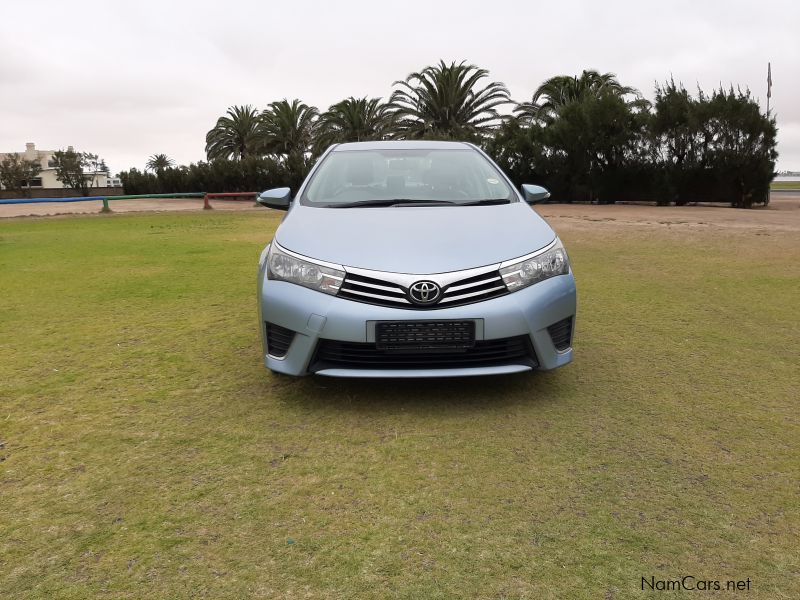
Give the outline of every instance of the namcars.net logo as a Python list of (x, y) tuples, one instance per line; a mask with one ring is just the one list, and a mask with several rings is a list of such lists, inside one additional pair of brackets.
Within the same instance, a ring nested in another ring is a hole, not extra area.
[(658, 579), (654, 576), (641, 578), (641, 590), (646, 591), (748, 591), (751, 589), (751, 582), (750, 578), (743, 580), (731, 580), (723, 581), (711, 579), (700, 578), (690, 575), (675, 579)]

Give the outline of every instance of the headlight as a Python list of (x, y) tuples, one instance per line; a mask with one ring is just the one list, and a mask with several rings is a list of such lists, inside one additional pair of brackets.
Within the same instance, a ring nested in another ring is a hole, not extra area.
[(545, 251), (515, 262), (502, 263), (500, 273), (509, 291), (515, 291), (555, 276), (568, 273), (570, 268), (568, 257), (561, 241), (557, 237), (554, 245)]
[(289, 282), (328, 294), (335, 295), (338, 291), (346, 274), (343, 270), (308, 259), (303, 259), (280, 248), (277, 243), (273, 242), (270, 248), (268, 258), (268, 279)]

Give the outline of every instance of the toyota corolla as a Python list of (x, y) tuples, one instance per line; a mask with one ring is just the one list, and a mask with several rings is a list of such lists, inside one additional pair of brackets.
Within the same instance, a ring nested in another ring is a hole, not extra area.
[(260, 257), (258, 279), (259, 320), (265, 366), (273, 371), (293, 375), (313, 374), (350, 377), (430, 377), (498, 374), (559, 367), (571, 362), (576, 309), (576, 288), (567, 252), (550, 226), (528, 205), (550, 197), (545, 188), (524, 184), (519, 191), (489, 157), (472, 144), (453, 142), (405, 142), (347, 143), (333, 146), (319, 159), (294, 197), (288, 187), (269, 190), (258, 196), (260, 205), (289, 211)]

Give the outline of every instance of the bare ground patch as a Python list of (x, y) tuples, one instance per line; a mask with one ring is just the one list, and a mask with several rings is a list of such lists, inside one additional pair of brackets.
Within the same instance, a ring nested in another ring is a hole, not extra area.
[(587, 225), (595, 228), (599, 225), (620, 229), (628, 229), (632, 226), (646, 226), (660, 228), (721, 228), (735, 230), (783, 231), (800, 232), (800, 194), (781, 193), (773, 195), (770, 204), (766, 207), (747, 210), (718, 205), (698, 205), (661, 207), (645, 204), (592, 205), (588, 204), (544, 204), (536, 206), (536, 211), (558, 230), (563, 226), (582, 228)]

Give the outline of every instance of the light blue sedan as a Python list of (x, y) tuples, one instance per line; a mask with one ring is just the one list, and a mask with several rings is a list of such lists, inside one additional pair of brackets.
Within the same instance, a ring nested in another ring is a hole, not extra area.
[(528, 206), (550, 196), (541, 186), (523, 185), (519, 193), (498, 167), (475, 145), (455, 142), (356, 142), (333, 146), (320, 158), (293, 199), (289, 188), (272, 189), (259, 195), (261, 205), (289, 211), (260, 257), (258, 279), (259, 320), (265, 366), (273, 371), (293, 375), (314, 374), (347, 377), (433, 377), (499, 374), (560, 367), (571, 361), (576, 308), (576, 286), (566, 251), (551, 227)]

